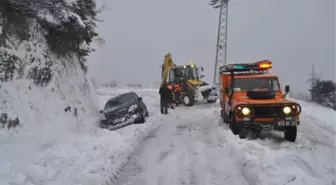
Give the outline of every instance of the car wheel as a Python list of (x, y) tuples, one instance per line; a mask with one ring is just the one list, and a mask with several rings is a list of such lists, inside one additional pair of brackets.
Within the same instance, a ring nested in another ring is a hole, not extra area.
[(143, 112), (145, 111), (141, 111), (137, 114), (139, 114), (139, 118), (137, 119), (135, 123), (138, 124), (142, 124), (146, 122), (146, 114), (148, 114)]
[(140, 123), (145, 123), (146, 121), (146, 112), (145, 114), (141, 114), (140, 121)]

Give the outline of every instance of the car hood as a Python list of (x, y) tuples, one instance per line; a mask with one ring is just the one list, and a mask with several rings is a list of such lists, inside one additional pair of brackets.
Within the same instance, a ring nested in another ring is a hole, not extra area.
[(124, 103), (126, 104), (122, 104), (109, 108), (110, 109), (106, 109), (105, 108), (104, 113), (118, 111), (116, 110), (127, 109), (133, 104), (131, 103)]

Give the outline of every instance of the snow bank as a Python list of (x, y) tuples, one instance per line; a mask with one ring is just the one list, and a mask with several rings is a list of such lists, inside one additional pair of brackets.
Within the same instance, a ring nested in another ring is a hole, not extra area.
[[(1, 151), (7, 151), (0, 153), (0, 184), (5, 184), (8, 177), (16, 171), (22, 169), (38, 152), (46, 150), (53, 147), (55, 143), (68, 142), (67, 136), (81, 133), (82, 134), (88, 133), (95, 128), (94, 122), (90, 123), (79, 121), (89, 115), (97, 112), (97, 104), (94, 90), (81, 69), (80, 66), (64, 67), (60, 64), (56, 64), (52, 67), (53, 75), (51, 82), (45, 87), (39, 87), (34, 84), (32, 80), (24, 79), (15, 79), (9, 82), (2, 82), (0, 89), (0, 113), (5, 113), (12, 119), (18, 117), (20, 122), (19, 127), (7, 129), (7, 128), (0, 129), (0, 145)], [(65, 111), (68, 106), (69, 111)]]
[(303, 111), (302, 109), (304, 115), (309, 117), (312, 118), (317, 118), (325, 124), (327, 124), (333, 128), (334, 131), (336, 127), (336, 111), (330, 108), (327, 108), (322, 106), (315, 103), (308, 102), (300, 100), (294, 100), (297, 101), (303, 108), (304, 106)]
[[(53, 83), (59, 84), (59, 88), (56, 89), (57, 85), (51, 85), (47, 89), (32, 88), (29, 90), (30, 81), (14, 81), (5, 85), (6, 89), (2, 89), (7, 98), (11, 98), (11, 103), (1, 110), (17, 112), (22, 120), (22, 127), (17, 129), (7, 131), (2, 130), (0, 136), (0, 147), (1, 151), (7, 151), (0, 153), (0, 184), (35, 185), (39, 184), (48, 185), (54, 185), (65, 184), (70, 185), (79, 184), (83, 185), (102, 184), (106, 184), (111, 176), (117, 171), (119, 166), (125, 162), (128, 155), (136, 147), (138, 142), (145, 137), (149, 130), (154, 129), (161, 121), (150, 118), (146, 124), (138, 125), (132, 125), (115, 132), (100, 129), (95, 126), (98, 120), (97, 110), (100, 109), (93, 100), (92, 96), (99, 101), (99, 106), (102, 106), (108, 98), (126, 90), (109, 90), (105, 89), (106, 93), (101, 93), (105, 90), (97, 90), (102, 95), (95, 97), (95, 90), (89, 88), (84, 94), (81, 89), (81, 85), (85, 79), (85, 75), (71, 76), (65, 76), (61, 75)], [(148, 106), (151, 116), (156, 108), (158, 100), (156, 95), (147, 92), (137, 93), (143, 97)], [(64, 107), (69, 105), (73, 107), (78, 107), (79, 116), (77, 118), (73, 116), (73, 112), (64, 112)], [(51, 88), (55, 88), (54, 92)]]
[(235, 156), (235, 161), (243, 167), (243, 173), (250, 184), (261, 185), (278, 185), (282, 184), (295, 185), (315, 185), (317, 184), (332, 185), (336, 183), (335, 173), (336, 169), (336, 149), (335, 112), (330, 109), (326, 108), (310, 103), (302, 101), (296, 101), (302, 105), (301, 125), (298, 128), (298, 136), (295, 143), (286, 142), (283, 138), (283, 134), (276, 132), (272, 133), (264, 140), (242, 140), (232, 134), (229, 129), (222, 131), (222, 135), (228, 143), (229, 150), (232, 156)]

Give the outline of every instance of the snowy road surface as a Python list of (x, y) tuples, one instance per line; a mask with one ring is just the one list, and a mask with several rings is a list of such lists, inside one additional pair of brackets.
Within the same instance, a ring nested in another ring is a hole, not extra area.
[(194, 113), (189, 115), (186, 110), (179, 112), (175, 111), (170, 115), (163, 117), (163, 124), (149, 134), (129, 159), (130, 161), (121, 167), (119, 176), (114, 179), (114, 184), (126, 185), (130, 184), (145, 185), (173, 185), (186, 184), (213, 185), (236, 184), (243, 185), (248, 184), (245, 176), (242, 170), (241, 164), (236, 163), (236, 157), (231, 152), (229, 148), (224, 147), (228, 141), (221, 137), (219, 132), (216, 129), (218, 122), (214, 122), (212, 117), (217, 112), (210, 108), (200, 108), (196, 110), (187, 110)]
[[(197, 105), (191, 108), (179, 107), (166, 116), (161, 116), (162, 123), (148, 133), (128, 159), (118, 170), (111, 179), (110, 184), (121, 185), (186, 185), (190, 184), (201, 185), (258, 185), (318, 185), (335, 185), (335, 112), (312, 104), (301, 102), (303, 106), (302, 124), (299, 128), (297, 143), (290, 143), (283, 140), (282, 133), (270, 133), (265, 140), (241, 140), (230, 132), (227, 126), (221, 122), (218, 105)], [(325, 117), (321, 118), (317, 117), (323, 113)], [(315, 112), (308, 112), (312, 110), (313, 105)], [(315, 111), (322, 111), (321, 113)]]
[[(282, 133), (271, 133), (265, 140), (242, 140), (232, 134), (227, 125), (221, 122), (219, 105), (215, 104), (197, 105), (193, 107), (179, 107), (166, 116), (159, 113), (159, 100), (157, 91), (149, 89), (133, 90), (142, 96), (150, 112), (150, 116), (145, 124), (131, 125), (113, 132), (95, 127), (98, 115), (92, 114), (78, 120), (78, 125), (71, 125), (61, 120), (54, 120), (54, 124), (59, 126), (50, 127), (50, 123), (38, 129), (30, 128), (30, 133), (23, 129), (19, 130), (8, 137), (1, 135), (0, 150), (0, 185), (146, 185), (273, 185), (336, 185), (335, 174), (335, 111), (305, 102), (300, 102), (303, 108), (297, 141), (294, 143), (284, 142)], [(130, 90), (100, 89), (98, 93), (102, 105), (110, 97)]]

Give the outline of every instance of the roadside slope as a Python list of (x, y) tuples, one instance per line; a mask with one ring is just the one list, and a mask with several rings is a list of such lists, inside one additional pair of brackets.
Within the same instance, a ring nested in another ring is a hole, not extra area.
[[(108, 131), (97, 127), (99, 117), (98, 110), (108, 98), (124, 91), (115, 89), (111, 90), (95, 98), (98, 102), (91, 102), (88, 91), (85, 96), (81, 94), (81, 91), (76, 91), (76, 87), (72, 88), (67, 81), (67, 77), (64, 75), (64, 85), (59, 87), (66, 96), (66, 98), (63, 102), (59, 91), (55, 91), (55, 95), (51, 94), (50, 89), (43, 90), (39, 89), (16, 92), (14, 87), (12, 91), (7, 93), (7, 97), (13, 97), (12, 105), (17, 105), (13, 110), (29, 111), (22, 124), (22, 127), (11, 130), (2, 130), (0, 136), (0, 149), (7, 152), (1, 152), (0, 157), (0, 184), (35, 185), (41, 184), (48, 185), (71, 184), (85, 185), (100, 184), (104, 184), (114, 172), (117, 167), (121, 165), (129, 153), (131, 153), (141, 139), (152, 129), (161, 122), (155, 116), (158, 105), (157, 93), (139, 93), (147, 104), (151, 116), (146, 124), (129, 126), (114, 132)], [(84, 112), (79, 108), (77, 119), (72, 112), (64, 112), (64, 106), (67, 106), (69, 102), (73, 102), (70, 106), (78, 105), (85, 106)], [(76, 78), (72, 77), (72, 82), (76, 83)], [(27, 109), (31, 106), (36, 107), (33, 109)], [(19, 88), (26, 87), (24, 83)], [(94, 88), (92, 94), (96, 93)], [(95, 107), (96, 103), (101, 105)]]

